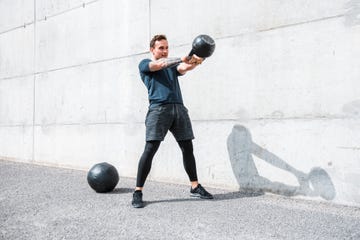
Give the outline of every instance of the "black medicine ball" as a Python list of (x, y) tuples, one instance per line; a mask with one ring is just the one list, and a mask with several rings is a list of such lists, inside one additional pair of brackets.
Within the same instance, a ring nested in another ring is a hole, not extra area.
[(115, 167), (109, 163), (103, 162), (104, 163), (99, 163), (94, 165), (89, 171), (87, 176), (87, 180), (91, 188), (95, 190), (96, 192), (100, 193), (104, 193), (109, 192), (113, 190), (117, 184), (119, 180), (119, 176), (117, 171)]

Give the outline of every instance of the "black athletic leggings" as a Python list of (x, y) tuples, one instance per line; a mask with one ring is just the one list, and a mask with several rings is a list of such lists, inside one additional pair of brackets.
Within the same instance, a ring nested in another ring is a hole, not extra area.
[[(145, 147), (144, 151), (139, 161), (138, 167), (137, 180), (136, 187), (143, 187), (147, 177), (150, 171), (152, 163), (152, 160), (160, 145), (161, 141), (147, 141)], [(182, 151), (184, 168), (189, 177), (190, 181), (197, 181), (197, 176), (195, 158), (193, 153), (193, 149), (192, 140), (186, 140), (182, 141), (177, 141)]]

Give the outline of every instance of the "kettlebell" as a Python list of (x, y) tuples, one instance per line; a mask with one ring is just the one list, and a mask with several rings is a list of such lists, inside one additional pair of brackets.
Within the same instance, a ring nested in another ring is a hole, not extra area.
[(192, 43), (192, 48), (189, 54), (189, 58), (190, 57), (194, 54), (198, 56), (198, 57), (205, 58), (210, 57), (213, 53), (215, 49), (215, 43), (214, 39), (207, 35), (203, 34), (201, 34), (194, 39)]

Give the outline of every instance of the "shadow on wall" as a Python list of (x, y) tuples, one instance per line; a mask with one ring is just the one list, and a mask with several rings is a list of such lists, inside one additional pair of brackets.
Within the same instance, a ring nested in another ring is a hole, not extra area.
[[(318, 167), (312, 169), (308, 175), (294, 168), (274, 154), (254, 143), (248, 129), (240, 125), (235, 125), (233, 128), (231, 133), (228, 138), (227, 143), (228, 151), (233, 171), (239, 185), (241, 192), (269, 192), (281, 195), (292, 196), (301, 195), (315, 197), (320, 196), (326, 200), (330, 200), (334, 199), (336, 192), (333, 184), (329, 176), (326, 171)], [(299, 186), (293, 186), (278, 182), (273, 182), (266, 178), (259, 175), (252, 156), (254, 155), (274, 166), (287, 171), (295, 175), (299, 182)]]

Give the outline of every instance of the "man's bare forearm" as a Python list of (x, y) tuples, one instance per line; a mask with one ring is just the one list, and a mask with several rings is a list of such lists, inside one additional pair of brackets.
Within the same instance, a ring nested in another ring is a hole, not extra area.
[(150, 62), (149, 65), (150, 71), (156, 71), (167, 68), (175, 66), (183, 61), (182, 60), (181, 58), (162, 58), (155, 61)]
[(165, 60), (165, 66), (166, 64), (165, 68), (172, 67), (182, 62), (182, 59), (180, 58), (163, 58), (164, 62)]

